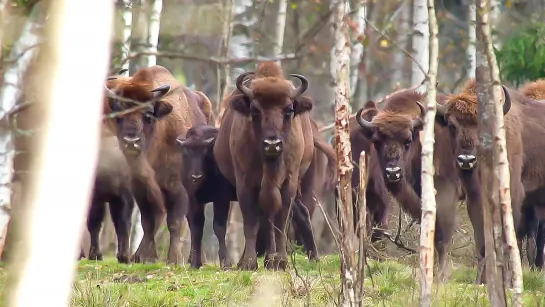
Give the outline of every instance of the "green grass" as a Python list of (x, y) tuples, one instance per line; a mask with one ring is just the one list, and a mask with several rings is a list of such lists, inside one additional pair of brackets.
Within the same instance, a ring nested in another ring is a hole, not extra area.
[[(214, 265), (207, 265), (197, 271), (185, 266), (178, 267), (168, 266), (162, 263), (145, 265), (141, 264), (122, 265), (111, 259), (100, 262), (84, 260), (80, 262), (71, 305), (80, 307), (141, 306), (151, 307), (168, 306), (335, 306), (340, 288), (338, 268), (339, 268), (339, 256), (322, 256), (320, 263), (310, 263), (301, 256), (295, 256), (295, 267), (285, 272), (272, 272), (264, 270), (262, 261), (258, 271), (250, 272), (233, 270), (223, 271)], [(419, 289), (418, 278), (418, 268), (395, 261), (369, 261), (365, 284), (365, 306), (417, 306)], [(486, 287), (473, 284), (476, 274), (476, 270), (466, 267), (454, 267), (449, 282), (434, 288), (434, 306), (489, 306)], [(545, 286), (542, 272), (524, 272), (524, 306), (545, 306)], [(4, 289), (6, 282), (5, 272), (0, 271), (1, 289)]]

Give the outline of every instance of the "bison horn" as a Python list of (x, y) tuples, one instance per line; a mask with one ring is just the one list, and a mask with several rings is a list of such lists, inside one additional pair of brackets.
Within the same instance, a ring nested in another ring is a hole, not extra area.
[(436, 117), (444, 117), (444, 116), (446, 112), (446, 107), (444, 105), (437, 103), (436, 106)]
[(357, 112), (356, 116), (356, 120), (357, 122), (362, 128), (370, 130), (374, 129), (375, 125), (373, 123), (366, 120), (361, 117), (361, 113), (363, 112), (364, 108), (362, 108)]
[(206, 142), (204, 143), (211, 144), (213, 142), (215, 138), (214, 137), (210, 137), (212, 138), (209, 138), (203, 141)]
[(511, 107), (511, 98), (507, 88), (503, 85), (502, 86), (502, 87), (504, 94), (503, 115), (507, 114)]
[(122, 69), (118, 71), (118, 75), (121, 75), (128, 71), (129, 70), (125, 68), (123, 69)]
[(164, 84), (152, 90), (151, 92), (155, 93), (153, 97), (157, 99), (160, 98), (167, 94), (170, 89), (170, 85), (168, 84)]
[(420, 117), (416, 119), (413, 119), (412, 122), (413, 129), (415, 129), (420, 128), (423, 124), (423, 118), (425, 115), (425, 107), (418, 101), (416, 101), (416, 103), (420, 110)]
[(291, 78), (292, 77), (298, 78), (301, 82), (301, 84), (297, 89), (296, 87), (295, 92), (291, 97), (291, 98), (295, 98), (299, 96), (304, 93), (307, 89), (309, 84), (308, 80), (305, 76), (297, 74), (290, 74)]
[(107, 81), (113, 80), (117, 79), (117, 76), (111, 76), (107, 78)]
[(255, 74), (254, 72), (246, 72), (238, 76), (236, 82), (236, 86), (239, 91), (245, 96), (251, 99), (254, 97), (253, 91), (249, 88), (246, 86), (242, 84), (247, 76)]
[(178, 139), (177, 137), (176, 141), (180, 146), (184, 146), (186, 141), (181, 139)]

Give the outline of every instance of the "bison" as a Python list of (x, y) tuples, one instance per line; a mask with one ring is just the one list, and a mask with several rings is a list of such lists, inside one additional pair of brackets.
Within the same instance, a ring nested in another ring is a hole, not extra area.
[[(360, 126), (357, 131), (372, 141), (373, 145), (370, 149), (370, 177), (379, 182), (381, 176), (386, 187), (397, 200), (404, 210), (414, 218), (421, 219), (421, 143), (419, 133), (423, 127), (425, 111), (423, 104), (426, 100), (426, 96), (413, 90), (406, 90), (395, 93), (384, 100), (382, 109), (378, 110), (373, 104), (368, 104), (362, 109), (366, 111), (372, 110), (377, 113), (370, 122), (359, 115), (355, 118)], [(435, 241), (435, 247), (438, 253), (438, 260), (441, 280), (445, 280), (447, 275), (447, 250), (450, 245), (454, 229), (457, 204), (462, 195), (458, 178), (455, 173), (455, 166), (447, 129), (435, 123), (435, 132), (436, 138), (434, 150), (434, 159), (437, 211)], [(442, 102), (447, 98), (443, 95), (438, 95), (437, 100)], [(363, 114), (361, 109), (358, 113)]]
[[(240, 75), (236, 81), (237, 91), (228, 96), (229, 106), (225, 111), (214, 148), (214, 155), (221, 173), (236, 187), (238, 200), (243, 217), (245, 241), (245, 249), (237, 267), (247, 270), (257, 270), (256, 239), (260, 223), (264, 224), (267, 237), (267, 245), (265, 259), (265, 267), (269, 269), (285, 269), (287, 265), (287, 256), (285, 230), (287, 219), (301, 179), (309, 167), (314, 153), (313, 136), (309, 113), (314, 103), (310, 98), (302, 95), (308, 87), (308, 80), (303, 75), (291, 74), (302, 82), (297, 89), (285, 78), (279, 66), (273, 62), (261, 63), (255, 73), (249, 72)], [(256, 74), (249, 87), (242, 84), (245, 78), (252, 74)]]
[(200, 106), (211, 104), (205, 95), (185, 95), (190, 91), (180, 85), (168, 70), (161, 66), (157, 65), (139, 70), (131, 77), (118, 81), (115, 87), (111, 89), (106, 88), (110, 108), (117, 113), (115, 129), (119, 145), (131, 168), (132, 184), (134, 196), (141, 212), (144, 237), (133, 257), (134, 262), (155, 261), (157, 257), (155, 242), (155, 235), (166, 214), (168, 227), (170, 234), (170, 243), (167, 262), (178, 263), (182, 260), (181, 253), (181, 232), (182, 222), (187, 212), (187, 193), (181, 181), (182, 158), (176, 140), (177, 136), (184, 135), (191, 126), (198, 124), (205, 124), (207, 120)]
[[(545, 104), (524, 96), (521, 92), (502, 86), (504, 99), (503, 110), (506, 136), (507, 152), (510, 170), (510, 185), (514, 224), (519, 245), (526, 232), (525, 227), (521, 221), (523, 211), (523, 202), (526, 196), (526, 204), (533, 203), (537, 210), (541, 206), (540, 199), (532, 196), (533, 192), (538, 194), (545, 186), (545, 166), (539, 162), (542, 158), (541, 151), (545, 146), (545, 142), (535, 136), (545, 133), (545, 127), (539, 119), (545, 114)], [(461, 179), (467, 195), (467, 203), (470, 216), (475, 232), (476, 249), (481, 259), (484, 255), (483, 220), (481, 206), (481, 199), (480, 179), (475, 169), (478, 163), (477, 150), (478, 107), (475, 78), (466, 83), (461, 93), (454, 95), (447, 100), (444, 106), (438, 107), (437, 112), (438, 122), (449, 129), (453, 143), (453, 150)], [(484, 273), (477, 281), (484, 282), (485, 278)]]
[(213, 157), (213, 147), (219, 129), (210, 125), (201, 125), (190, 128), (185, 136), (179, 136), (176, 140), (181, 149), (183, 158), (182, 175), (182, 181), (189, 197), (189, 210), (187, 215), (191, 234), (191, 251), (190, 259), (191, 267), (198, 268), (202, 266), (202, 238), (205, 219), (204, 210), (204, 205), (213, 201), (214, 218), (213, 228), (219, 243), (219, 249), (218, 253), (221, 267), (226, 268), (231, 266), (228, 257), (225, 238), (230, 207), (230, 201), (237, 201), (235, 187), (222, 176)]

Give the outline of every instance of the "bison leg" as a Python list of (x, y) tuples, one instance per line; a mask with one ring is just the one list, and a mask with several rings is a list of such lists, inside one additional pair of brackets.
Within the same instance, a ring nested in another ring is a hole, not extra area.
[(242, 191), (237, 189), (237, 195), (243, 220), (243, 228), (245, 240), (245, 246), (243, 254), (237, 265), (237, 267), (243, 270), (257, 270), (258, 266), (257, 261), (256, 245), (257, 233), (260, 225), (259, 214), (255, 208), (254, 204), (255, 198), (251, 192), (247, 191)]
[(164, 191), (164, 197), (167, 210), (167, 224), (170, 235), (170, 245), (169, 247), (167, 263), (176, 264), (180, 264), (183, 260), (181, 249), (181, 231), (183, 220), (186, 216), (188, 207), (188, 196), (184, 187), (180, 184), (179, 188), (172, 191)]
[(449, 181), (436, 179), (435, 184), (437, 188), (436, 201), (437, 205), (436, 232), (434, 240), (438, 257), (438, 266), (439, 272), (438, 276), (439, 282), (446, 282), (449, 276), (450, 270), (448, 263), (447, 253), (452, 241), (456, 220), (457, 207), (458, 202), (457, 187)]
[(87, 220), (87, 227), (90, 234), (90, 247), (88, 259), (93, 260), (102, 260), (103, 258), (100, 246), (99, 238), (103, 220), (105, 216), (105, 203), (93, 199), (90, 210)]
[(204, 208), (205, 204), (199, 204), (195, 199), (191, 199), (189, 206), (189, 211), (187, 217), (191, 235), (191, 243), (190, 260), (190, 264), (192, 268), (200, 268), (202, 265), (202, 241), (205, 218)]
[(110, 207), (109, 205), (110, 212), (116, 233), (117, 237), (117, 258), (120, 263), (129, 263), (130, 257), (130, 239), (129, 241), (131, 226), (131, 217), (134, 206), (134, 202), (130, 193), (122, 193), (119, 198), (110, 201)]
[(80, 254), (78, 258), (78, 260), (80, 260), (84, 258), (85, 258), (85, 256), (83, 246), (81, 246), (80, 249)]
[(154, 262), (158, 259), (155, 243), (155, 236), (164, 218), (165, 214), (163, 201), (163, 197), (159, 188), (155, 185), (155, 187), (142, 184), (137, 182), (133, 185), (134, 197), (141, 213), (141, 221), (144, 234), (137, 250), (131, 260), (138, 263), (149, 262)]
[(223, 200), (214, 202), (213, 207), (214, 212), (213, 227), (214, 232), (218, 240), (219, 247), (218, 254), (221, 268), (224, 269), (231, 267), (231, 263), (229, 259), (226, 243), (225, 239), (230, 208), (230, 201), (225, 201)]
[(545, 240), (545, 223), (542, 219), (538, 224), (538, 227), (536, 237), (536, 251), (537, 249), (535, 260), (535, 267), (539, 269), (543, 269), (544, 256)]
[(302, 238), (303, 243), (308, 256), (309, 260), (318, 260), (319, 258), (317, 249), (312, 229), (310, 213), (300, 200), (296, 199), (293, 203), (292, 207), (292, 211), (294, 223), (297, 227), (298, 232)]

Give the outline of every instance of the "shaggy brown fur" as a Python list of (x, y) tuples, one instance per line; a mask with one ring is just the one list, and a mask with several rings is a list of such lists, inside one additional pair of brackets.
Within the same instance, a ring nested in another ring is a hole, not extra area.
[(539, 79), (539, 80), (529, 83), (523, 86), (520, 90), (521, 93), (525, 96), (531, 99), (536, 100), (541, 100), (545, 99), (545, 79)]
[[(252, 270), (257, 268), (256, 247), (257, 234), (260, 223), (266, 225), (267, 243), (267, 251), (265, 257), (265, 264), (268, 269), (285, 268), (287, 264), (287, 253), (283, 231), (291, 202), (295, 198), (300, 182), (310, 165), (314, 152), (313, 134), (308, 112), (312, 107), (312, 101), (309, 97), (300, 96), (293, 98), (286, 96), (293, 91), (290, 84), (279, 77), (280, 67), (274, 68), (275, 63), (263, 63), (258, 68), (256, 75), (248, 90), (253, 92), (254, 100), (235, 90), (229, 98), (230, 106), (225, 112), (214, 148), (214, 156), (221, 172), (236, 188), (239, 201), (245, 224), (245, 250), (238, 266), (244, 269)], [(304, 206), (296, 198), (293, 218), (302, 225), (310, 225), (310, 221), (306, 220), (298, 214)], [(274, 140), (280, 149), (273, 155), (265, 152), (264, 140)], [(313, 241), (311, 227), (300, 230)], [(317, 258), (314, 243), (313, 252), (309, 258)], [(242, 77), (236, 82), (242, 87)], [(259, 207), (254, 205), (259, 202)]]
[[(405, 211), (415, 218), (419, 219), (421, 214), (421, 203), (420, 199), (421, 189), (421, 146), (419, 135), (422, 126), (414, 127), (412, 121), (424, 115), (416, 103), (426, 104), (425, 95), (410, 90), (396, 93), (383, 102), (382, 109), (376, 110), (377, 114), (367, 126), (361, 126), (353, 133), (359, 133), (362, 137), (373, 141), (373, 145), (370, 149), (370, 179), (376, 182), (374, 186), (379, 198), (379, 205), (388, 205), (387, 197), (382, 190), (383, 182)], [(439, 256), (438, 260), (442, 279), (446, 279), (447, 271), (447, 250), (453, 235), (456, 210), (456, 205), (461, 196), (461, 192), (458, 179), (455, 174), (455, 166), (449, 149), (451, 145), (447, 129), (436, 124), (435, 129), (436, 140), (434, 148), (435, 185), (438, 192), (436, 195), (437, 209), (435, 244)], [(385, 180), (388, 170), (399, 167), (400, 178), (396, 180), (392, 178)], [(446, 96), (439, 94), (436, 100), (440, 103), (444, 103)]]
[[(182, 260), (180, 239), (182, 222), (187, 212), (187, 194), (181, 182), (181, 155), (175, 140), (177, 136), (184, 135), (191, 126), (206, 123), (205, 117), (197, 101), (187, 98), (183, 87), (176, 80), (168, 70), (159, 65), (139, 70), (131, 77), (124, 80), (119, 80), (113, 90), (115, 94), (141, 102), (149, 101), (153, 96), (152, 90), (166, 84), (170, 85), (170, 93), (157, 101), (150, 107), (121, 116), (116, 127), (116, 131), (120, 145), (123, 150), (132, 169), (134, 195), (141, 212), (144, 237), (138, 249), (133, 257), (135, 262), (155, 261), (157, 257), (154, 237), (166, 213), (168, 228), (170, 232), (170, 245), (168, 256), (168, 263), (178, 263)], [(134, 104), (124, 103), (110, 98), (110, 106), (113, 111), (125, 110)], [(137, 137), (138, 148), (124, 140)]]

